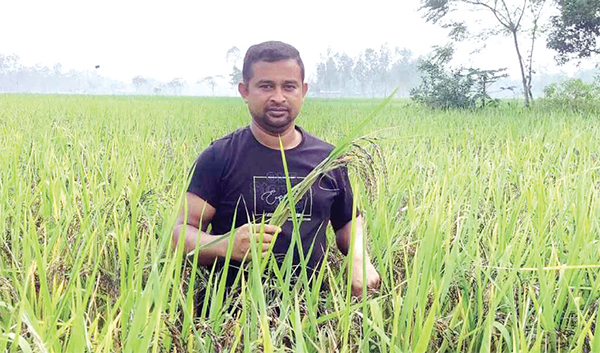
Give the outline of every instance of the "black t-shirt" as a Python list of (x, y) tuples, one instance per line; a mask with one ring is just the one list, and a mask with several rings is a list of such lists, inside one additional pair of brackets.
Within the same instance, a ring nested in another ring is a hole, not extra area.
[[(235, 229), (249, 222), (260, 222), (263, 215), (268, 220), (282, 198), (287, 193), (285, 175), (280, 151), (268, 148), (256, 140), (249, 127), (246, 126), (214, 142), (200, 154), (196, 161), (188, 191), (203, 199), (217, 210), (211, 222), (211, 233), (218, 235), (230, 232), (235, 212)], [(300, 231), (305, 256), (313, 245), (308, 267), (314, 270), (322, 260), (326, 245), (326, 228), (330, 221), (335, 232), (351, 220), (353, 195), (345, 168), (338, 168), (318, 178), (311, 188), (296, 205), (296, 213), (301, 222)], [(290, 179), (292, 186), (299, 182), (330, 154), (333, 146), (311, 135), (297, 126), (302, 135), (302, 142), (296, 147), (285, 151)], [(278, 259), (282, 259), (287, 252), (292, 239), (292, 223), (289, 219), (283, 226), (272, 251)], [(300, 263), (297, 251), (294, 257), (294, 264)], [(230, 261), (234, 268), (240, 266), (238, 262)], [(218, 266), (224, 261), (218, 260)]]

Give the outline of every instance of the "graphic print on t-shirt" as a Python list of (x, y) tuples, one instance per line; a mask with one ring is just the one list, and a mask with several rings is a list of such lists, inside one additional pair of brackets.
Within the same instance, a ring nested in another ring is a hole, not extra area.
[[(268, 218), (272, 216), (276, 208), (287, 193), (286, 180), (285, 175), (277, 173), (269, 173), (264, 176), (253, 176), (253, 183), (254, 214), (258, 217), (263, 215)], [(304, 221), (310, 221), (312, 216), (313, 196), (313, 191), (310, 189), (300, 200), (296, 201), (296, 213), (299, 220)], [(290, 176), (291, 187), (293, 187), (304, 179), (304, 177)]]

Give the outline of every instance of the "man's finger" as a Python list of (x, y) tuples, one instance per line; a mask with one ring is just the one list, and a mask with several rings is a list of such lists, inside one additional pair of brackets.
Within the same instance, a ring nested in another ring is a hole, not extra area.
[(262, 242), (265, 243), (270, 243), (273, 237), (272, 235), (266, 233), (263, 235)]
[(252, 232), (258, 234), (260, 233), (262, 227), (264, 227), (264, 233), (267, 234), (273, 234), (281, 232), (281, 228), (274, 225), (270, 225), (266, 224), (265, 225), (257, 224), (249, 224), (249, 232)]
[(281, 232), (281, 228), (277, 226), (273, 225), (265, 225), (265, 233), (268, 233), (273, 234)]

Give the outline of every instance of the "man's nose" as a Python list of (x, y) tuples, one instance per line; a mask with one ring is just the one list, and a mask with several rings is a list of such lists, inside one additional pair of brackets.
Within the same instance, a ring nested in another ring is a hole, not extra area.
[(284, 93), (281, 87), (276, 87), (273, 92), (273, 95), (271, 96), (271, 100), (277, 103), (284, 103), (286, 100)]

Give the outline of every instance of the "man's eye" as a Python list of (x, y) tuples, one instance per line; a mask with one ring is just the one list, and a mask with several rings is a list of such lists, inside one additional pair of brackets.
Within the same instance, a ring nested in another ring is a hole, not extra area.
[(260, 86), (260, 88), (265, 89), (271, 89), (273, 86), (270, 84), (264, 84)]
[(296, 87), (293, 85), (287, 85), (283, 87), (285, 88), (285, 89), (289, 91), (294, 90)]

